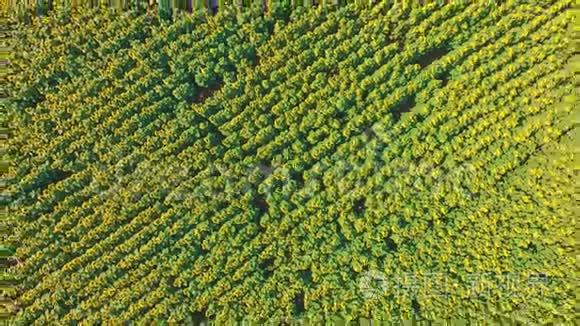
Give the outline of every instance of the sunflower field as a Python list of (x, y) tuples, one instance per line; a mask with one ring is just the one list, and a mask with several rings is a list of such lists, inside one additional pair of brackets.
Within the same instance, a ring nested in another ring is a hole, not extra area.
[(577, 148), (577, 49), (574, 2), (569, 0), (502, 1), (384, 1), (299, 5), (289, 1), (244, 9), (225, 6), (213, 13), (186, 2), (182, 11), (160, 0), (158, 10), (136, 6), (65, 6), (68, 10), (30, 10), (25, 19), (5, 19), (1, 40), (5, 49), (3, 99), (3, 202), (6, 209), (2, 234), (2, 316), (14, 324), (54, 325), (144, 323), (196, 324), (206, 320), (222, 325), (245, 323), (285, 325), (454, 320), (574, 324), (576, 295), (575, 225), (578, 169)]

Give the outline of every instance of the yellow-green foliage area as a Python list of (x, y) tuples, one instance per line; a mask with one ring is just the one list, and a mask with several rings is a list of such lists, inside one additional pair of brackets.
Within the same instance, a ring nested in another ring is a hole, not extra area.
[(274, 10), (266, 14), (223, 11), (212, 17), (204, 14), (178, 14), (169, 23), (152, 14), (117, 13), (98, 10), (36, 18), (30, 24), (15, 26), (10, 59), (10, 100), (4, 102), (11, 128), (8, 142), (11, 165), (6, 180), (11, 222), (5, 245), (14, 250), (4, 277), (13, 277), (12, 320), (17, 323), (60, 324), (160, 321), (189, 322), (205, 317), (216, 320), (281, 321), (370, 318), (385, 321), (461, 318), (486, 320), (513, 318), (526, 323), (571, 323), (574, 316), (574, 172), (570, 147), (576, 121), (571, 0), (535, 1), (463, 2), (445, 5), (403, 6), (382, 2), (369, 8), (347, 6), (292, 11)]

